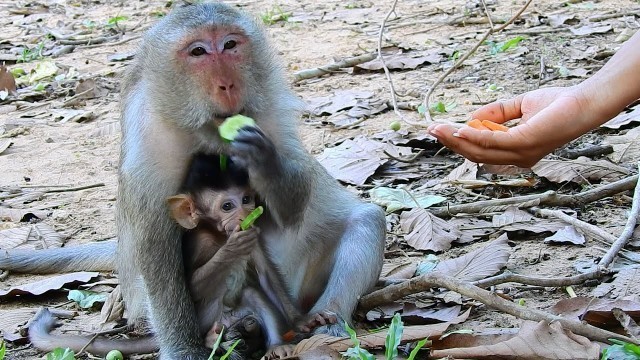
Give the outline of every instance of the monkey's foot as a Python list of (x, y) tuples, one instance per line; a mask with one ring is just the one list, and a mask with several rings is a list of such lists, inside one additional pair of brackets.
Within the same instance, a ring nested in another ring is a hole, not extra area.
[(344, 320), (338, 317), (338, 321), (334, 324), (329, 324), (322, 326), (317, 327), (313, 332), (313, 334), (324, 334), (337, 337), (347, 337), (350, 335), (346, 331), (344, 325)]
[(337, 314), (328, 310), (324, 310), (317, 313), (312, 313), (305, 316), (301, 321), (297, 322), (296, 326), (299, 331), (304, 333), (308, 333), (314, 330), (319, 327), (327, 325), (334, 324), (338, 323), (338, 318)]
[(285, 345), (279, 345), (271, 348), (267, 352), (260, 360), (274, 360), (278, 359), (287, 358), (295, 354), (294, 353), (295, 345)]

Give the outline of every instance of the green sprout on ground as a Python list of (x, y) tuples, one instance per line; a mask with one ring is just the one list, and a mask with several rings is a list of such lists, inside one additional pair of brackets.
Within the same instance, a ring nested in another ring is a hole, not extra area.
[[(455, 108), (458, 105), (454, 102), (445, 103), (441, 101), (439, 101), (430, 105), (430, 113), (432, 114), (436, 113), (443, 114), (448, 112)], [(423, 115), (426, 112), (424, 104), (420, 104), (422, 105), (419, 105), (417, 110), (419, 114)]]
[(74, 351), (73, 351), (68, 348), (55, 348), (55, 349), (47, 354), (46, 355), (46, 360), (75, 360), (75, 355)]
[(119, 29), (119, 23), (124, 21), (128, 19), (128, 17), (127, 16), (119, 15), (108, 19), (106, 24), (104, 25), (108, 28), (115, 28)]
[(3, 360), (5, 357), (6, 348), (6, 344), (3, 340), (0, 345), (0, 360)]
[[(212, 351), (208, 359), (208, 360), (212, 360), (216, 359), (215, 354), (220, 346), (221, 341), (223, 336), (222, 336), (224, 332), (224, 328), (223, 328), (216, 340), (216, 342), (214, 343)], [(240, 341), (241, 340), (236, 340), (229, 349), (227, 349), (226, 353), (222, 355), (219, 359), (220, 360), (226, 360), (231, 354)]]
[(608, 339), (613, 344), (605, 348), (602, 352), (601, 360), (615, 360), (619, 359), (630, 360), (640, 360), (640, 346), (615, 339)]
[(24, 48), (20, 56), (17, 61), (19, 63), (23, 63), (30, 62), (36, 60), (41, 59), (44, 57), (42, 53), (43, 52), (44, 44), (44, 40), (39, 43), (34, 48), (28, 49), (30, 48)]
[(268, 10), (260, 16), (262, 20), (265, 25), (272, 25), (278, 22), (287, 22), (289, 18), (293, 15), (289, 12), (283, 11), (281, 7), (276, 4), (272, 9)]
[(492, 41), (486, 41), (485, 44), (489, 46), (490, 50), (489, 50), (491, 55), (495, 55), (498, 53), (502, 53), (507, 51), (513, 48), (517, 47), (520, 42), (526, 38), (520, 36), (501, 42), (497, 43)]
[[(393, 318), (388, 331), (385, 341), (385, 360), (395, 360), (399, 358), (398, 351), (398, 347), (401, 342), (404, 326), (400, 314), (396, 313)], [(350, 328), (348, 324), (345, 323), (345, 329), (349, 334), (354, 346), (350, 348), (343, 354), (347, 359), (354, 360), (372, 360), (376, 358), (366, 350), (360, 347), (360, 342), (354, 330)], [(424, 346), (427, 343), (428, 339), (424, 339), (419, 341), (409, 355), (408, 360), (414, 360), (419, 352)]]

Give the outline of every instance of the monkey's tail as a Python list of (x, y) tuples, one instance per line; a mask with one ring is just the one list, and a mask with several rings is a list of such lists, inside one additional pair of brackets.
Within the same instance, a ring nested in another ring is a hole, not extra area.
[(35, 348), (44, 351), (51, 351), (57, 347), (68, 348), (77, 353), (83, 349), (88, 352), (94, 354), (104, 356), (111, 350), (118, 350), (124, 355), (151, 353), (158, 351), (159, 347), (155, 339), (151, 336), (142, 337), (134, 339), (110, 339), (98, 336), (92, 341), (93, 336), (67, 335), (53, 335), (49, 333), (56, 325), (56, 319), (48, 309), (42, 309), (29, 327), (29, 337), (32, 344)]
[(23, 273), (39, 274), (60, 273), (75, 271), (108, 271), (115, 270), (116, 241), (105, 241), (85, 244), (77, 246), (39, 250), (0, 250), (0, 269)]

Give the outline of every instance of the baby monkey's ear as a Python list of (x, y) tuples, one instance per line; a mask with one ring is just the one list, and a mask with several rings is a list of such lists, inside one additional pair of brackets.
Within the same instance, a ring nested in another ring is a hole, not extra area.
[(181, 226), (186, 229), (192, 229), (197, 226), (199, 219), (197, 214), (196, 214), (194, 201), (190, 195), (182, 194), (168, 197), (167, 201), (169, 206), (171, 217)]

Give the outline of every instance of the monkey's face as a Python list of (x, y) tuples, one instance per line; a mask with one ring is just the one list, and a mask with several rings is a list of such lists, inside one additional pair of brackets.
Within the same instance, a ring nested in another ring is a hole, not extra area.
[(195, 31), (181, 41), (178, 47), (178, 61), (183, 65), (181, 70), (190, 78), (195, 86), (195, 92), (202, 97), (202, 101), (209, 104), (215, 118), (223, 119), (229, 116), (240, 113), (244, 109), (246, 94), (246, 77), (242, 75), (247, 72), (250, 47), (249, 39), (239, 27), (222, 26), (214, 28), (203, 28)]
[(203, 196), (207, 203), (201, 211), (206, 212), (202, 216), (216, 221), (216, 225), (218, 230), (228, 235), (232, 233), (255, 207), (255, 193), (247, 188), (237, 187), (233, 187), (223, 191), (206, 190), (210, 193)]

